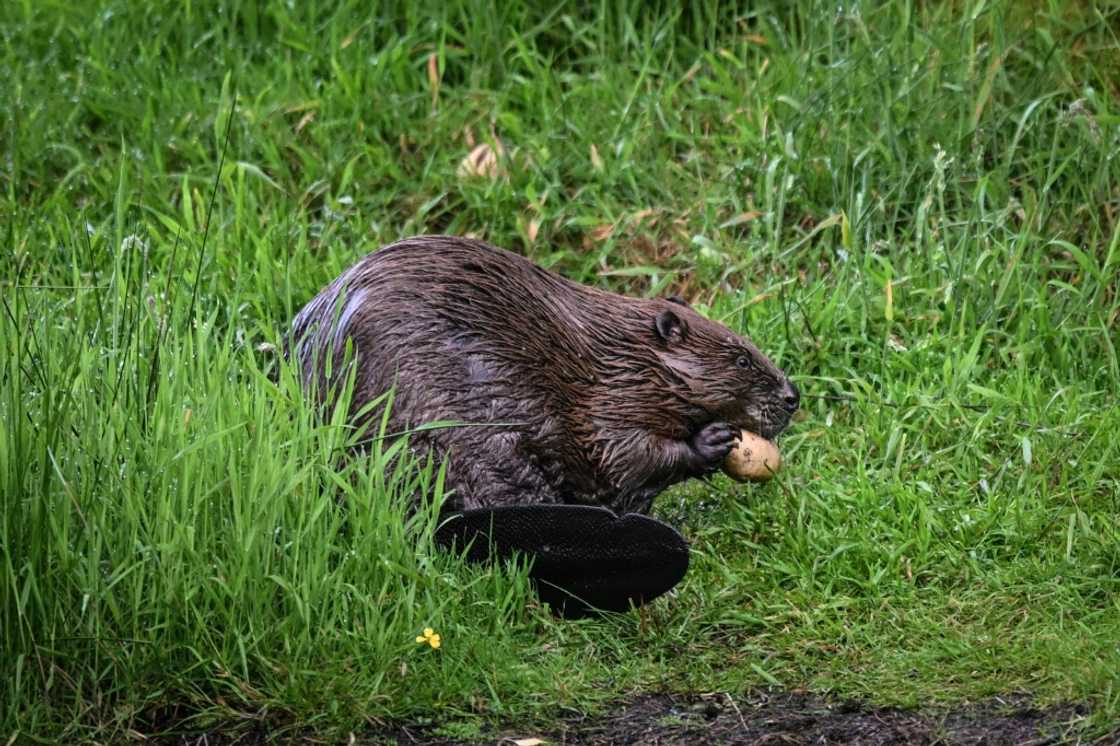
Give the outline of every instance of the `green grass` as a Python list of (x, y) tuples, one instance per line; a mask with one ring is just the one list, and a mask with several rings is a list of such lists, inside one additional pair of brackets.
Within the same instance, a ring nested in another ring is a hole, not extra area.
[[(0, 374), (0, 740), (113, 741), (165, 727), (304, 727), (329, 735), (401, 717), (471, 734), (485, 721), (540, 721), (641, 690), (729, 690), (774, 685), (903, 705), (952, 704), (1005, 692), (1090, 704), (1099, 725), (1120, 719), (1120, 301), (1119, 14), (1105, 2), (761, 3), (741, 12), (704, 0), (683, 5), (492, 2), (409, 3), (237, 2), (12, 2), (0, 4), (1, 191)], [(581, 280), (639, 295), (681, 291), (712, 315), (749, 334), (800, 383), (805, 415), (783, 441), (788, 469), (766, 487), (695, 483), (661, 497), (656, 510), (693, 541), (694, 563), (679, 592), (642, 613), (561, 624), (535, 605), (520, 570), (474, 571), (432, 551), (430, 510), (409, 517), (403, 499), (416, 488), (439, 494), (438, 471), (419, 463), (380, 468), (402, 443), (387, 438), (367, 462), (339, 458), (350, 435), (339, 412), (327, 423), (310, 416), (290, 370), (271, 380), (266, 352), (299, 306), (357, 257), (398, 236), (433, 231), (477, 234)], [(502, 140), (506, 175), (494, 181), (456, 175), (471, 142)], [(444, 637), (438, 652), (413, 641), (429, 625)]]

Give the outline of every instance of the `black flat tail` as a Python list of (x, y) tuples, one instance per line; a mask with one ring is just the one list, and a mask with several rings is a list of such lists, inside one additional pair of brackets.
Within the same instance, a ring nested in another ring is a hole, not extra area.
[(524, 505), (471, 510), (451, 515), (437, 529), (435, 540), (441, 548), (464, 552), (467, 559), (473, 562), (501, 561), (520, 553), (532, 560), (530, 575), (538, 596), (565, 617), (577, 617), (600, 611), (620, 612), (646, 604), (673, 588), (686, 574), (689, 558), (688, 543), (673, 527), (642, 514), (628, 514), (620, 516), (602, 507), (563, 505)]

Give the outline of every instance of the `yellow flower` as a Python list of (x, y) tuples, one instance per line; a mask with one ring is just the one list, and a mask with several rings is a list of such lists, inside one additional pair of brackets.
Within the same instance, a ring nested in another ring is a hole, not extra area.
[(423, 634), (415, 638), (417, 644), (429, 644), (432, 649), (439, 649), (441, 645), (441, 636), (435, 632), (432, 628), (429, 627), (424, 629)]

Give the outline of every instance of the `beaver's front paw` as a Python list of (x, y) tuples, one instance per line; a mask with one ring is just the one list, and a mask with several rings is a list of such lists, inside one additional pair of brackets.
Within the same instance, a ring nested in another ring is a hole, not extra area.
[(713, 422), (705, 426), (691, 438), (691, 446), (696, 458), (698, 470), (705, 472), (717, 470), (734, 447), (740, 436), (740, 429), (724, 422)]

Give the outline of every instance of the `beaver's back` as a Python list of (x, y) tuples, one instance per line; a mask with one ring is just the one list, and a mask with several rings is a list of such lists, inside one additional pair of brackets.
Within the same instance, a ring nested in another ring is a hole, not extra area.
[(589, 341), (579, 334), (603, 316), (603, 298), (628, 300), (576, 284), (543, 269), (517, 255), (480, 242), (441, 236), (423, 236), (402, 241), (370, 254), (341, 275), (298, 314), (293, 329), (297, 338), (312, 333), (316, 351), (331, 343), (337, 348), (348, 335), (357, 346), (377, 350), (380, 358), (389, 352), (403, 355), (460, 354), (483, 351), (500, 363), (520, 362), (535, 368), (563, 353), (565, 364), (585, 358)]

